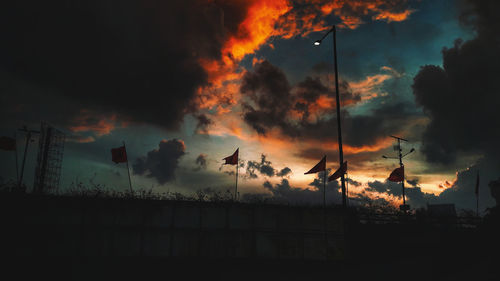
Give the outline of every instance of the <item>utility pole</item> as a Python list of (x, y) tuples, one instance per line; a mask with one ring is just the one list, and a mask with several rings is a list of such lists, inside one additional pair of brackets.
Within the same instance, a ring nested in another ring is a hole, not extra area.
[[(408, 140), (404, 139), (403, 138), (391, 135), (390, 137), (391, 137), (397, 140), (397, 145), (398, 157), (392, 157), (382, 156), (383, 158), (390, 159), (399, 159), (400, 168), (403, 168), (404, 166), (402, 159), (409, 154), (415, 151), (414, 147), (407, 153), (403, 155), (402, 153), (401, 142), (402, 141), (408, 142)], [(410, 208), (410, 206), (406, 204), (405, 193), (405, 188), (404, 183), (405, 179), (405, 175), (403, 173), (403, 178), (401, 182), (402, 189), (403, 205), (400, 206), (400, 210), (404, 211), (406, 213)]]
[[(131, 178), (130, 174), (129, 163), (128, 157), (127, 155), (127, 160), (126, 165), (127, 163), (127, 169), (129, 181), (129, 185), (131, 194), (132, 197), (133, 195), (133, 190), (131, 182)], [(126, 153), (126, 146), (124, 140), (123, 142), (123, 146), (125, 150), (125, 155)]]
[(25, 145), (24, 154), (21, 167), (21, 171), (18, 182), (18, 188), (21, 188), (23, 180), (24, 170), (27, 153), (29, 143), (30, 143), (32, 136), (32, 134), (40, 134), (40, 131), (30, 130), (28, 130), (26, 125), (21, 128), (18, 130), (26, 133), (26, 140)]

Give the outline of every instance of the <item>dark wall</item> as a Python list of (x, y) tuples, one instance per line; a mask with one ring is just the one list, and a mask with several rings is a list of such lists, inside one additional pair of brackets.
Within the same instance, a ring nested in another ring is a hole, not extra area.
[[(341, 260), (345, 256), (344, 221), (338, 209), (332, 209), (325, 211), (320, 208), (292, 207), (282, 206), (195, 202), (185, 202), (142, 200), (47, 197), (25, 195), (17, 196), (1, 196), (2, 212), (0, 216), (5, 227), (2, 241), (3, 254), (14, 256), (86, 256), (105, 257), (109, 256), (128, 257), (197, 257), (295, 259), (318, 260), (326, 259), (328, 247), (328, 259)], [(327, 231), (328, 239), (325, 239), (325, 224)]]

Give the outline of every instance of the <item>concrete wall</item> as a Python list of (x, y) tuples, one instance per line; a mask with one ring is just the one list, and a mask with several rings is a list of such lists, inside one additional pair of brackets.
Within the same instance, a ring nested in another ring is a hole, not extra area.
[[(7, 253), (18, 256), (132, 256), (177, 257), (252, 258), (297, 259), (326, 259), (326, 240), (328, 240), (328, 259), (343, 259), (345, 250), (344, 223), (343, 218), (338, 210), (330, 209), (325, 212), (322, 208), (289, 207), (285, 206), (234, 204), (220, 204), (201, 202), (185, 202), (134, 200), (25, 197), (14, 200), (2, 200), (2, 213), (0, 217), (6, 227), (0, 241)], [(326, 226), (328, 239), (324, 239)]]

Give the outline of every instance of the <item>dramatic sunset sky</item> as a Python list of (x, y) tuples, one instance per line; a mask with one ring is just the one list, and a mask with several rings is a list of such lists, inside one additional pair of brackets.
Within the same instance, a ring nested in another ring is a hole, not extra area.
[[(320, 202), (322, 195), (318, 175), (303, 175), (326, 154), (328, 168), (335, 170), (339, 166), (337, 137), (332, 40), (331, 33), (319, 47), (312, 44), (335, 24), (337, 28), (338, 61), (345, 159), (349, 162), (349, 195), (357, 200), (398, 205), (402, 202), (400, 184), (386, 182), (387, 175), (398, 166), (397, 160), (382, 159), (382, 155), (395, 156), (393, 135), (404, 136), (403, 151), (417, 150), (405, 158), (408, 201), (414, 208), (429, 203), (455, 203), (458, 208), (475, 208), (474, 187), (478, 170), (480, 174), (480, 197), (482, 209), (494, 204), (487, 183), (500, 177), (498, 141), (500, 134), (499, 104), (500, 21), (493, 12), (500, 8), (498, 1), (406, 0), (216, 0), (33, 1), (10, 1), (0, 12), (0, 136), (14, 136), (15, 130), (26, 124), (30, 129), (38, 129), (41, 121), (47, 121), (67, 133), (60, 189), (68, 189), (73, 182), (104, 185), (108, 188), (125, 191), (128, 187), (126, 165), (112, 163), (110, 150), (126, 142), (134, 188), (152, 188), (157, 192), (179, 192), (187, 194), (209, 187), (218, 190), (232, 189), (234, 184), (234, 166), (222, 166), (223, 158), (240, 148), (239, 189), (242, 197), (256, 194), (279, 197), (290, 202)], [(0, 175), (3, 182), (15, 180), (14, 153), (0, 150)], [(36, 138), (29, 148), (24, 182), (31, 189), (38, 143)], [(339, 182), (332, 182), (327, 186), (328, 202), (340, 204)], [(23, 135), (18, 132), (19, 158), (24, 147)]]

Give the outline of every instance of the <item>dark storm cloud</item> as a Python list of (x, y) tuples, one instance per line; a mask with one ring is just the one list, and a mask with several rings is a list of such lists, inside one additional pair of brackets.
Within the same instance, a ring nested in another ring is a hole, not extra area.
[(389, 191), (388, 190), (387, 183), (384, 183), (379, 181), (375, 181), (373, 182), (368, 182), (368, 188), (366, 188), (366, 190), (371, 191), (377, 192), (381, 193)]
[(458, 172), (456, 180), (451, 187), (444, 190), (439, 196), (440, 200), (445, 203), (454, 203), (458, 208), (475, 210), (476, 206), (475, 186), (478, 172), (480, 177), (479, 194), (479, 203), (480, 211), (495, 205), (495, 201), (492, 197), (488, 185), (491, 181), (498, 178), (499, 173), (499, 169), (491, 169), (492, 167), (499, 159), (492, 159), (484, 158), (476, 164), (465, 170)]
[(409, 180), (407, 179), (406, 181), (407, 183), (414, 187), (418, 186), (419, 182), (419, 179), (417, 178)]
[[(417, 208), (426, 206), (427, 203), (435, 203), (440, 199), (432, 193), (426, 193), (422, 191), (420, 187), (416, 186), (411, 188), (405, 187), (405, 196), (407, 203), (411, 205), (412, 208)], [(386, 180), (385, 182), (376, 181), (368, 182), (368, 187), (364, 190), (381, 193), (385, 193), (397, 197), (402, 198), (402, 188), (401, 183), (390, 182)]]
[(300, 100), (294, 106), (296, 110), (303, 113), (302, 120), (307, 120), (312, 112), (309, 112), (309, 104), (313, 103), (319, 98), (321, 94), (327, 93), (329, 90), (319, 79), (318, 77), (314, 79), (310, 77), (306, 77), (306, 79), (298, 84), (296, 94)]
[(352, 185), (356, 187), (360, 186), (362, 183), (354, 180), (350, 178), (346, 178), (347, 182)]
[(280, 171), (276, 173), (276, 176), (280, 177), (284, 177), (288, 176), (292, 172), (290, 168), (286, 167), (280, 170)]
[[(328, 97), (335, 98), (335, 91), (331, 90), (327, 87), (321, 81), (319, 77), (311, 78), (313, 77), (306, 77), (304, 81), (299, 82), (294, 88), (294, 93), (293, 91), (294, 98), (299, 99), (295, 105), (295, 110), (303, 114), (302, 117), (302, 122), (307, 122), (308, 119), (313, 112), (309, 112), (309, 107), (317, 102), (321, 95), (327, 95)], [(339, 87), (340, 97), (343, 102), (348, 104), (360, 102), (361, 100), (361, 96), (352, 92), (347, 82), (343, 80), (339, 80)]]
[(286, 115), (293, 103), (290, 94), (291, 87), (283, 71), (267, 61), (263, 61), (256, 66), (253, 72), (248, 72), (244, 75), (240, 89), (241, 93), (249, 97), (253, 104), (247, 103), (243, 103), (244, 115), (244, 121), (252, 127), (259, 134), (265, 135), (270, 128), (276, 126), (288, 131), (289, 126), (283, 118)]
[(257, 170), (258, 172), (258, 168), (255, 166), (259, 163), (255, 161), (249, 161), (247, 164), (246, 172), (246, 176), (251, 179), (255, 179), (259, 177), (258, 176), (256, 173)]
[(497, 111), (500, 103), (500, 85), (496, 79), (500, 74), (500, 40), (498, 33), (500, 26), (500, 19), (493, 11), (500, 10), (500, 2), (490, 0), (486, 1), (465, 1), (467, 9), (462, 16), (463, 23), (470, 25), (477, 31), (477, 38), (463, 42), (459, 38), (452, 48), (444, 48), (442, 52), (443, 58), (443, 67), (430, 65), (423, 66), (414, 78), (413, 91), (416, 101), (420, 105), (431, 120), (424, 133), (422, 150), (428, 161), (445, 164), (454, 163), (459, 152), (483, 153), (497, 158), (500, 156), (497, 146), (500, 135), (500, 116)]
[[(299, 137), (320, 140), (337, 140), (336, 130), (331, 129), (337, 127), (336, 117), (324, 113), (315, 120), (309, 120), (311, 104), (316, 103), (321, 94), (334, 98), (335, 93), (331, 91), (317, 78), (308, 77), (292, 88), (282, 70), (266, 61), (256, 65), (253, 72), (247, 72), (243, 78), (241, 89), (242, 94), (248, 97), (253, 102), (244, 104), (244, 121), (260, 134), (265, 135), (273, 128), (279, 128), (284, 135), (292, 138)], [(357, 147), (373, 144), (391, 134), (395, 134), (405, 128), (410, 120), (418, 116), (408, 103), (394, 102), (384, 104), (365, 115), (352, 116), (346, 111), (342, 111), (342, 120), (344, 135), (344, 141), (351, 146)], [(341, 81), (340, 85), (341, 101), (345, 104), (354, 103), (360, 100), (360, 96), (350, 90), (348, 83)], [(301, 114), (301, 118), (297, 120), (291, 120), (292, 110)]]
[[(410, 127), (409, 123), (414, 119), (419, 118), (419, 114), (411, 111), (409, 104), (399, 102), (395, 104), (384, 104), (379, 107), (374, 109), (366, 115), (360, 115), (352, 116), (345, 110), (342, 114), (342, 121), (343, 143), (353, 147), (362, 147), (366, 145), (374, 145), (381, 139), (391, 135), (397, 134)], [(314, 123), (302, 124), (301, 129), (302, 135), (311, 139), (337, 141), (337, 122), (335, 117), (328, 119), (320, 120)], [(299, 151), (294, 155), (311, 159), (320, 157), (325, 154), (324, 149), (316, 148), (307, 148)], [(359, 159), (367, 160), (375, 155), (372, 154), (380, 152), (362, 152), (350, 156)], [(338, 159), (338, 154), (335, 150), (327, 154), (327, 159)]]
[(133, 164), (133, 170), (135, 174), (142, 175), (156, 179), (158, 183), (163, 184), (172, 180), (175, 179), (175, 172), (178, 167), (178, 161), (185, 153), (185, 143), (181, 140), (173, 139), (171, 140), (162, 140), (159, 144), (159, 148), (151, 151), (147, 153), (147, 156), (137, 158)]
[(246, 177), (251, 178), (249, 179), (254, 179), (258, 178), (258, 173), (263, 176), (267, 177), (271, 177), (275, 176), (280, 177), (285, 177), (291, 173), (291, 169), (287, 167), (280, 170), (275, 169), (272, 165), (271, 161), (267, 160), (266, 155), (261, 154), (261, 158), (260, 162), (256, 161), (248, 161), (246, 168)]
[(313, 72), (321, 74), (327, 73), (331, 72), (334, 68), (333, 64), (331, 64), (324, 62), (320, 62), (320, 63), (313, 65), (312, 70)]
[(207, 169), (207, 157), (209, 157), (205, 154), (201, 153), (195, 160), (196, 166), (195, 171), (198, 171), (202, 169), (205, 170)]
[[(220, 59), (222, 43), (245, 17), (246, 3), (233, 4), (222, 1), (215, 5), (193, 0), (162, 1), (158, 0), (145, 1), (133, 0), (115, 2), (110, 0), (88, 1), (39, 1), (29, 0), (22, 3), (12, 2), (5, 3), (0, 11), (0, 33), (2, 40), (0, 47), (0, 73), (9, 80), (2, 86), (6, 95), (16, 95), (12, 90), (14, 83), (32, 86), (34, 94), (28, 98), (44, 97), (40, 103), (32, 106), (49, 107), (54, 114), (50, 116), (56, 123), (78, 114), (78, 110), (84, 108), (103, 113), (114, 112), (138, 122), (145, 122), (171, 129), (178, 127), (186, 111), (192, 110), (190, 104), (197, 88), (208, 83), (205, 71), (199, 64), (199, 58)], [(2, 106), (11, 108), (24, 103), (22, 96), (11, 100)], [(22, 106), (17, 109), (20, 114), (37, 114)], [(69, 100), (61, 106), (56, 105), (59, 99)], [(47, 116), (37, 116), (38, 119), (47, 119)]]
[[(323, 188), (313, 190), (300, 188), (296, 187), (292, 187), (287, 179), (282, 179), (281, 182), (274, 185), (267, 180), (262, 186), (272, 193), (273, 200), (284, 203), (293, 204), (312, 205), (323, 204)], [(339, 204), (341, 201), (339, 193), (328, 185), (327, 187), (326, 198), (327, 204)]]
[[(499, 177), (500, 169), (498, 142), (500, 135), (500, 116), (497, 111), (500, 100), (500, 85), (496, 79), (500, 74), (500, 40), (498, 33), (500, 26), (500, 19), (493, 11), (500, 10), (500, 2), (491, 0), (480, 1), (469, 0), (461, 2), (463, 11), (460, 18), (464, 26), (473, 28), (476, 32), (476, 38), (466, 41), (457, 38), (453, 47), (442, 49), (443, 66), (425, 65), (415, 77), (412, 87), (416, 102), (431, 119), (423, 133), (423, 145), (421, 150), (428, 162), (447, 165), (455, 163), (459, 155), (475, 154), (484, 155), (470, 169), (459, 173), (456, 181), (451, 188), (445, 190), (438, 196), (443, 202), (454, 203), (461, 208), (475, 209), (473, 190), (476, 176), (473, 171), (480, 171), (482, 181), (486, 183)], [(494, 202), (489, 193), (482, 188), (480, 192), (480, 207), (492, 206)]]
[(201, 133), (208, 134), (208, 127), (214, 124), (214, 122), (204, 114), (200, 114), (195, 116), (197, 120), (196, 130), (200, 131)]
[(385, 104), (373, 110), (370, 115), (351, 116), (347, 115), (342, 121), (344, 125), (343, 130), (346, 130), (345, 139), (346, 143), (352, 146), (359, 147), (368, 144), (373, 144), (378, 140), (383, 137), (400, 132), (403, 128), (408, 127), (409, 121), (418, 116), (411, 111), (409, 103), (398, 102), (393, 104)]
[(266, 160), (266, 155), (262, 154), (261, 155), (261, 160), (260, 162), (254, 161), (248, 161), (247, 164), (246, 172), (248, 177), (251, 178), (258, 178), (258, 176), (256, 172), (259, 172), (261, 175), (269, 177), (273, 177), (276, 173), (277, 171), (272, 167), (272, 163), (270, 161)]

